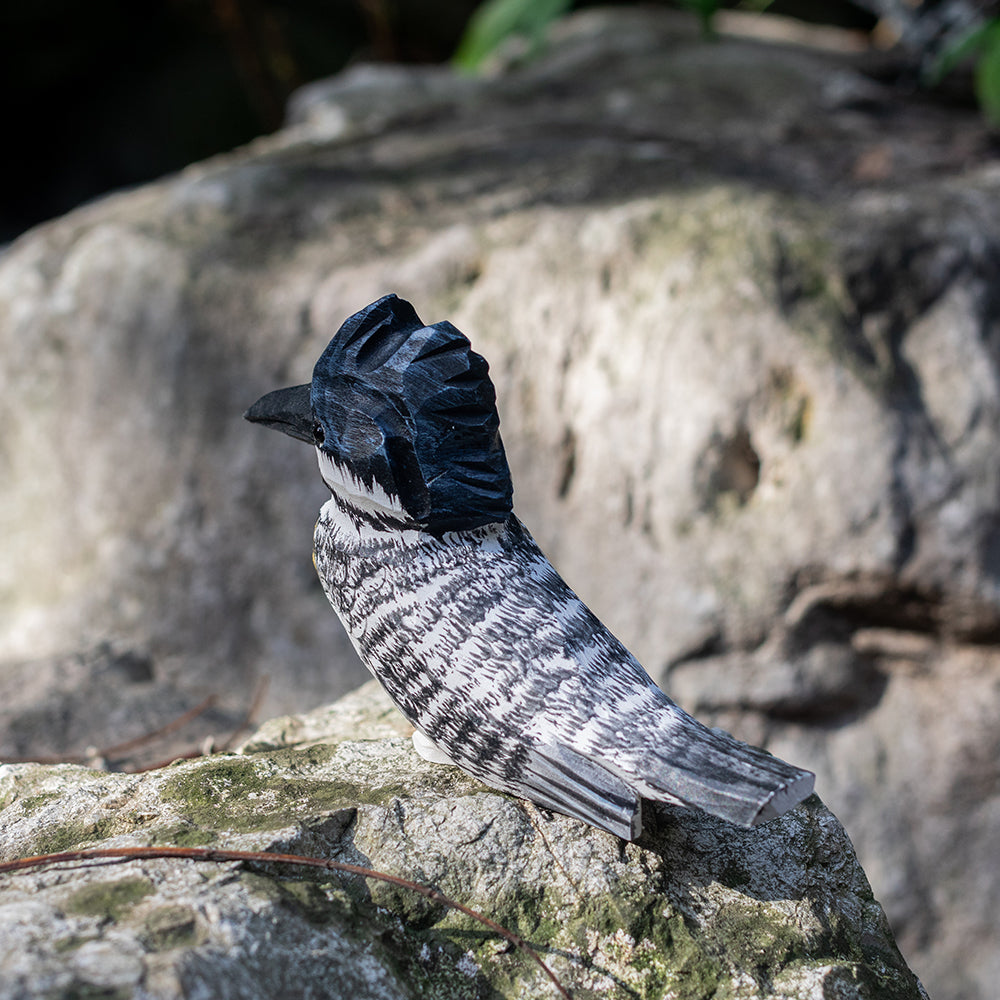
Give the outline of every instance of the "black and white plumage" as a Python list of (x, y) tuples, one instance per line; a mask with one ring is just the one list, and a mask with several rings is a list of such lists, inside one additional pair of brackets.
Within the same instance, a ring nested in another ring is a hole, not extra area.
[(324, 588), (362, 659), (415, 729), (415, 747), (430, 759), (452, 762), (486, 783), (631, 840), (640, 835), (642, 799), (696, 807), (746, 827), (779, 815), (810, 794), (815, 776), (698, 723), (664, 695), (634, 658), (565, 584), (511, 510), (512, 491), (487, 364), (457, 329), (445, 322), (424, 327), (409, 303), (387, 295), (347, 320), (316, 364), (311, 384), (272, 392), (253, 405), (245, 416), (313, 444), (332, 498), (322, 507), (314, 536), (314, 560)]

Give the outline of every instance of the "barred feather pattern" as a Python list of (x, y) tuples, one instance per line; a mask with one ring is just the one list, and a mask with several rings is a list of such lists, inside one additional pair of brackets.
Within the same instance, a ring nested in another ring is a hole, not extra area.
[(328, 597), (363, 660), (405, 717), (457, 765), (489, 785), (576, 817), (630, 840), (641, 833), (641, 799), (696, 806), (746, 827), (780, 813), (812, 791), (812, 775), (702, 725), (680, 709), (654, 683), (638, 662), (566, 585), (515, 516), (474, 528), (434, 536), (389, 509), (357, 504), (334, 490), (315, 527), (315, 565)]

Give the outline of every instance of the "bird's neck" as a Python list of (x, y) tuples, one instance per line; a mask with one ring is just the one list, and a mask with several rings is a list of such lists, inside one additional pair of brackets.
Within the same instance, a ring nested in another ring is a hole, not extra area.
[(370, 543), (380, 538), (399, 541), (413, 536), (414, 541), (421, 532), (418, 525), (403, 514), (374, 502), (367, 498), (331, 489), (331, 498), (322, 508), (321, 516), (342, 538), (345, 546), (362, 542)]
[(332, 499), (346, 516), (355, 517), (359, 522), (369, 526), (383, 526), (388, 530), (404, 530), (417, 527), (404, 509), (398, 497), (390, 496), (376, 483), (368, 484), (357, 478), (350, 469), (335, 460), (318, 447), (316, 451), (320, 472), (332, 495)]
[(345, 556), (360, 556), (364, 558), (378, 558), (377, 553), (403, 549), (419, 550), (453, 546), (493, 547), (514, 530), (519, 536), (526, 533), (513, 514), (505, 520), (463, 530), (438, 533), (427, 531), (406, 516), (369, 502), (360, 502), (353, 496), (331, 489), (331, 497), (322, 507), (316, 528), (318, 537), (322, 534), (326, 541)]

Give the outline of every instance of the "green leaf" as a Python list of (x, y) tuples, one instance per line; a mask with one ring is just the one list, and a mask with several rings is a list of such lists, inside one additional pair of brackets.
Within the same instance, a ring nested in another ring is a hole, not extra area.
[(1000, 20), (995, 20), (990, 23), (982, 41), (980, 55), (975, 67), (975, 88), (977, 99), (984, 114), (992, 126), (1000, 127)]
[(573, 0), (487, 0), (478, 7), (470, 20), (452, 61), (458, 68), (469, 71), (476, 71), (489, 56), (508, 38), (517, 35), (528, 37), (534, 49), (541, 46), (547, 26), (568, 10)]
[(992, 29), (1000, 22), (991, 21), (971, 28), (940, 52), (924, 75), (924, 84), (929, 87), (937, 86), (945, 77), (964, 61), (980, 49)]
[(680, 0), (682, 5), (697, 15), (704, 36), (709, 37), (714, 36), (714, 18), (720, 6), (719, 0)]

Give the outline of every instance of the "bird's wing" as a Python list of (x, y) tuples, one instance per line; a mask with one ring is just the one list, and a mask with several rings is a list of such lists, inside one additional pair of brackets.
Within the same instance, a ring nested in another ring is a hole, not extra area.
[(553, 743), (527, 745), (514, 792), (542, 806), (572, 816), (629, 841), (635, 840), (642, 831), (641, 799), (635, 790), (608, 770), (565, 746)]
[(522, 735), (545, 747), (551, 738), (561, 748), (556, 760), (585, 761), (616, 779), (635, 797), (698, 808), (746, 828), (784, 813), (812, 793), (815, 775), (736, 739), (721, 730), (710, 729), (686, 713), (652, 682), (634, 659), (603, 629), (594, 633), (589, 671), (574, 674), (566, 672), (558, 690), (549, 692), (544, 710), (535, 716)]
[(640, 743), (615, 756), (616, 770), (634, 785), (643, 797), (655, 800), (680, 801), (744, 827), (751, 827), (782, 814), (811, 794), (815, 778), (813, 774), (738, 740), (719, 730), (709, 729), (678, 710), (680, 722), (676, 732), (644, 745)]
[(582, 724), (571, 731), (564, 729), (563, 742), (582, 758), (597, 761), (642, 798), (695, 807), (747, 828), (786, 812), (813, 791), (814, 775), (730, 736), (722, 730), (708, 728), (686, 713), (651, 683), (644, 692), (630, 691), (626, 700), (618, 701), (611, 693)]

